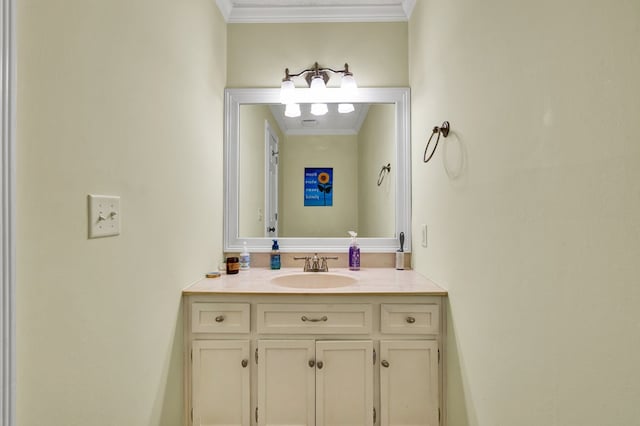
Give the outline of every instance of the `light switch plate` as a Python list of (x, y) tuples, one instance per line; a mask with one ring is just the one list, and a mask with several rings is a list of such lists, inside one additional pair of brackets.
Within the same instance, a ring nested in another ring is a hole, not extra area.
[(120, 235), (120, 196), (106, 196), (89, 194), (88, 197), (88, 238), (95, 238)]

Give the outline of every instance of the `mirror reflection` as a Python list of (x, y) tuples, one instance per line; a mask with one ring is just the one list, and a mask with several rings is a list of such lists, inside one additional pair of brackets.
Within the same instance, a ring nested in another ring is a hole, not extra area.
[(311, 104), (302, 104), (300, 117), (286, 117), (284, 104), (240, 104), (238, 136), (239, 145), (238, 168), (238, 233), (240, 238), (279, 237), (346, 237), (349, 230), (355, 230), (360, 237), (394, 238), (396, 230), (396, 105), (392, 103), (355, 103), (353, 112), (339, 113), (337, 103), (329, 103), (326, 115), (311, 115)]
[[(296, 89), (295, 103), (301, 106), (301, 117), (292, 123), (283, 116), (279, 88), (229, 88), (225, 90), (224, 189), (224, 250), (237, 253), (245, 244), (250, 251), (270, 252), (272, 238), (277, 236), (282, 250), (292, 252), (340, 252), (345, 250), (351, 240), (345, 232), (352, 229), (360, 233), (359, 244), (366, 252), (395, 252), (398, 247), (398, 234), (404, 231), (406, 247), (411, 247), (410, 93), (408, 88), (358, 88), (357, 93), (347, 94), (336, 88), (328, 88), (319, 95), (308, 89)], [(308, 115), (311, 103), (326, 103), (329, 110), (325, 117)], [(334, 111), (341, 104), (352, 104), (355, 110), (341, 114)], [(356, 131), (343, 122), (348, 119), (357, 123)], [(322, 125), (322, 119), (330, 122), (326, 129)], [(377, 184), (384, 170), (382, 182)]]

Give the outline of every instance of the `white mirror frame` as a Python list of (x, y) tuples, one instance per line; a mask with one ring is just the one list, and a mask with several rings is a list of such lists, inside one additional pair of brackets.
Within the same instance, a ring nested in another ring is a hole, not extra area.
[[(322, 97), (310, 98), (309, 89), (296, 89), (296, 102), (301, 103), (319, 102), (330, 103), (394, 103), (396, 107), (396, 185), (395, 234), (393, 238), (357, 238), (363, 252), (395, 252), (399, 247), (398, 237), (400, 232), (404, 232), (407, 251), (411, 251), (411, 191), (410, 94), (409, 88), (359, 88), (356, 93), (346, 97), (340, 89), (328, 88)], [(271, 248), (271, 239), (267, 237), (240, 238), (239, 233), (239, 150), (240, 106), (244, 104), (276, 104), (280, 102), (280, 88), (253, 88), (233, 89), (227, 88), (225, 92), (224, 168), (224, 252), (240, 252), (245, 241), (250, 252), (268, 252)], [(347, 252), (351, 238), (278, 237), (281, 252)]]

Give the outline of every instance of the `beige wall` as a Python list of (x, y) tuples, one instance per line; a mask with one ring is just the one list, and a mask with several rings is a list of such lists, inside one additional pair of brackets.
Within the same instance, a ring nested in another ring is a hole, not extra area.
[[(346, 237), (349, 230), (357, 229), (357, 145), (357, 135), (294, 136), (288, 134), (280, 145), (280, 155), (279, 182), (280, 188), (279, 199), (280, 205), (279, 224), (281, 237)], [(333, 206), (304, 206), (304, 167), (333, 167)]]
[[(640, 246), (639, 96), (640, 53), (638, 26), (640, 7), (636, 2), (538, 2), (523, 4), (501, 0), (448, 2), (418, 1), (410, 26), (410, 79), (407, 72), (407, 24), (229, 25), (229, 61), (225, 64), (225, 27), (212, 0), (176, 4), (146, 0), (97, 2), (21, 0), (18, 4), (19, 75), (18, 100), (18, 425), (178, 425), (182, 408), (182, 355), (179, 305), (181, 288), (215, 264), (221, 253), (222, 145), (222, 87), (276, 87), (285, 67), (298, 68), (318, 61), (329, 66), (349, 62), (361, 86), (412, 86), (413, 190), (413, 237), (419, 242), (419, 223), (429, 224), (429, 248), (414, 245), (414, 267), (450, 289), (449, 354), (449, 425), (631, 425), (638, 419), (637, 317)], [(86, 193), (122, 195), (122, 234), (116, 238), (86, 240)], [(431, 126), (450, 119), (453, 131), (427, 166), (420, 160)], [(319, 27), (323, 37), (309, 37)]]
[[(332, 67), (341, 67), (345, 62), (349, 64), (359, 85), (363, 87), (408, 86), (407, 23), (318, 23), (316, 24), (232, 24), (228, 26), (228, 78), (227, 82), (229, 87), (279, 87), (285, 68), (289, 67), (291, 72), (297, 72), (318, 62), (323, 66)], [(340, 79), (333, 77), (329, 85), (338, 85)], [(301, 80), (296, 80), (296, 84), (299, 88), (304, 84)]]
[(240, 147), (239, 178), (239, 237), (260, 237), (264, 236), (266, 226), (265, 217), (265, 155), (265, 121), (268, 121), (271, 128), (276, 134), (279, 140), (283, 140), (281, 131), (268, 106), (264, 105), (240, 105), (240, 120), (241, 124), (239, 135)]
[[(378, 104), (370, 106), (367, 117), (363, 123), (358, 136), (358, 235), (364, 237), (395, 237), (395, 189), (397, 170), (395, 147), (396, 134), (395, 129), (395, 104)], [(391, 172), (385, 175), (380, 186), (377, 185), (382, 167), (391, 163)]]
[[(639, 341), (640, 277), (640, 91), (640, 3), (631, 1), (549, 1), (526, 2), (465, 0), (456, 2), (418, 1), (410, 23), (410, 81), (412, 89), (413, 191), (413, 238), (420, 242), (419, 224), (428, 223), (428, 249), (414, 243), (413, 264), (421, 272), (447, 287), (450, 293), (448, 373), (449, 425), (588, 426), (638, 424), (640, 395)], [(443, 142), (431, 162), (423, 165), (421, 156), (432, 127), (445, 120), (451, 121), (452, 134)]]
[[(222, 250), (222, 100), (226, 77), (226, 28), (212, 0), (181, 2), (146, 0), (86, 1), (82, 0), (46, 1), (22, 0), (18, 2), (18, 90), (17, 193), (18, 236), (17, 283), (17, 426), (121, 425), (180, 425), (183, 411), (182, 374), (181, 289), (216, 265)], [(121, 195), (122, 233), (116, 237), (87, 240), (87, 193)]]

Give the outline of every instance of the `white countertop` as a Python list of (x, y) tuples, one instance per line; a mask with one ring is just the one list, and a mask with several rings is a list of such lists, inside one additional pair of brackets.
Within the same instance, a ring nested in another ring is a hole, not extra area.
[[(397, 270), (390, 268), (363, 268), (359, 271), (350, 271), (346, 268), (332, 268), (328, 274), (339, 274), (354, 277), (357, 281), (353, 284), (343, 287), (311, 289), (292, 288), (280, 286), (272, 283), (271, 279), (281, 275), (302, 274), (301, 268), (283, 268), (279, 270), (272, 270), (264, 268), (253, 268), (234, 275), (227, 275), (223, 273), (220, 278), (204, 278), (187, 287), (183, 291), (183, 295), (198, 294), (414, 294), (440, 296), (447, 296), (447, 291), (413, 270)], [(321, 272), (307, 272), (306, 274), (325, 274)]]

